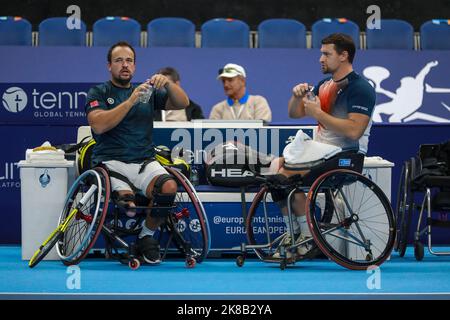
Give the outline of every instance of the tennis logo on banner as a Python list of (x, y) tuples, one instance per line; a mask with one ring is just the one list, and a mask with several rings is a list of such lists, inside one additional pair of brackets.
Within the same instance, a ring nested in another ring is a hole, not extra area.
[(18, 84), (0, 84), (0, 94), (2, 98), (2, 119), (11, 123), (56, 124), (70, 124), (81, 125), (86, 124), (85, 104), (88, 90), (94, 85), (87, 83), (22, 83)]
[(21, 88), (17, 87), (13, 87), (9, 88), (3, 93), (2, 100), (3, 105), (9, 112), (16, 113), (20, 112), (25, 108), (27, 104), (28, 98), (26, 94)]

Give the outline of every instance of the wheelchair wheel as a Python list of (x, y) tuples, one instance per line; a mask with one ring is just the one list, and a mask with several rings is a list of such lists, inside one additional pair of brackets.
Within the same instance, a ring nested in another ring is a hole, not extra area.
[[(101, 168), (95, 168), (86, 171), (78, 177), (70, 189), (66, 199), (64, 207), (59, 220), (60, 224), (72, 210), (77, 208), (78, 212), (75, 217), (69, 223), (57, 244), (57, 252), (65, 265), (72, 265), (77, 264), (87, 255), (94, 244), (102, 228), (108, 207), (110, 192), (109, 176), (105, 170)], [(80, 201), (92, 187), (96, 187), (94, 193), (83, 203)]]
[[(380, 265), (388, 258), (393, 248), (395, 236), (395, 226), (393, 214), (388, 199), (379, 187), (369, 179), (362, 175), (353, 171), (339, 169), (330, 171), (320, 176), (312, 185), (307, 198), (307, 220), (315, 242), (324, 254), (337, 263), (347, 268), (357, 270), (363, 270), (372, 265)], [(325, 209), (321, 203), (327, 193), (332, 202), (331, 211)]]
[(175, 208), (170, 214), (166, 227), (171, 234), (162, 234), (160, 240), (160, 246), (170, 248), (168, 242), (172, 241), (179, 250), (189, 259), (193, 258), (196, 262), (201, 263), (206, 257), (210, 248), (210, 231), (206, 214), (203, 206), (194, 188), (189, 180), (179, 171), (170, 167), (165, 167), (168, 172), (174, 177), (178, 185), (178, 189), (174, 203)]
[[(266, 245), (266, 248), (257, 248), (253, 249), (259, 259), (267, 261), (275, 260), (279, 261), (279, 258), (272, 258), (272, 257), (279, 245), (282, 237), (285, 233), (287, 231), (283, 216), (279, 207), (272, 199), (271, 193), (267, 187), (262, 187), (255, 197), (248, 212), (245, 228), (247, 237), (247, 241), (249, 245)], [(329, 205), (330, 201), (324, 201), (325, 215), (330, 212)], [(298, 192), (304, 192), (299, 190)]]
[(402, 170), (400, 177), (397, 195), (396, 210), (395, 212), (396, 216), (396, 238), (394, 247), (395, 251), (399, 252), (399, 256), (402, 257), (405, 255), (408, 238), (408, 227), (409, 208), (412, 200), (410, 188), (411, 182), (411, 161), (405, 161)]

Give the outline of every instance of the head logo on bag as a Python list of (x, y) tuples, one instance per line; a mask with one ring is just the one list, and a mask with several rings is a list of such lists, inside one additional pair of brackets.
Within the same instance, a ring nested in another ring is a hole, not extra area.
[(256, 174), (260, 174), (265, 169), (269, 169), (271, 160), (275, 157), (258, 152), (238, 141), (229, 141), (217, 146), (209, 152), (206, 164), (206, 172), (207, 178), (210, 184), (219, 186), (238, 187), (261, 184), (256, 178)]

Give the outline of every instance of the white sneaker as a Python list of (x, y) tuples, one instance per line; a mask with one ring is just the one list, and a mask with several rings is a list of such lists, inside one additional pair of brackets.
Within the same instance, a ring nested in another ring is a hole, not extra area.
[[(289, 233), (287, 232), (285, 233), (284, 234), (282, 239), (281, 239), (279, 244), (275, 252), (272, 256), (272, 258), (276, 259), (280, 259), (281, 258), (280, 249), (283, 245), (285, 248), (291, 245), (291, 237)], [(292, 253), (288, 251), (286, 251), (286, 258), (288, 258), (288, 259), (292, 257)]]
[[(297, 254), (300, 256), (304, 256), (308, 254), (314, 247), (314, 241), (312, 240), (310, 241), (305, 243), (297, 247)], [(306, 237), (302, 235), (301, 235), (297, 238), (295, 243), (297, 244), (306, 240), (311, 239), (311, 237)]]

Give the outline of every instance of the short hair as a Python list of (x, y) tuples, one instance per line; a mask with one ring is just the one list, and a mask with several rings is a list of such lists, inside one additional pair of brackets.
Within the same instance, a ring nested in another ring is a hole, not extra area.
[(111, 46), (108, 51), (107, 57), (107, 61), (110, 63), (111, 63), (112, 57), (112, 51), (117, 47), (127, 47), (131, 49), (133, 53), (134, 57), (134, 62), (136, 62), (136, 55), (135, 50), (128, 42), (124, 41), (119, 41)]
[(156, 73), (161, 74), (167, 76), (168, 76), (175, 82), (180, 81), (180, 76), (178, 72), (175, 68), (171, 67), (165, 67), (161, 69)]
[(338, 54), (342, 54), (343, 51), (347, 51), (349, 63), (353, 63), (354, 56), (356, 51), (355, 44), (352, 38), (348, 35), (340, 33), (334, 33), (324, 38), (321, 42), (323, 44), (334, 44), (335, 49)]

